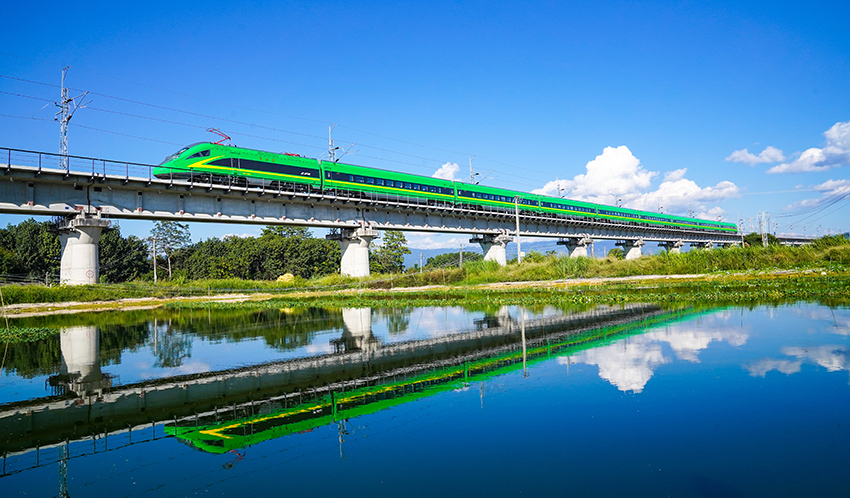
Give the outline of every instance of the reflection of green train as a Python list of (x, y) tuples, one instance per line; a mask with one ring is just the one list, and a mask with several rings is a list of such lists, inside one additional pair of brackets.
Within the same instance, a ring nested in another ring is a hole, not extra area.
[[(298, 402), (296, 398), (287, 401), (296, 405), (275, 410), (269, 413), (243, 417), (230, 421), (188, 426), (165, 425), (165, 432), (201, 450), (213, 453), (223, 453), (287, 435), (311, 431), (316, 428), (341, 420), (369, 414), (441, 392), (461, 388), (468, 382), (481, 381), (522, 368), (522, 351), (510, 351), (487, 358), (462, 363), (379, 385), (365, 387), (344, 392), (326, 391), (304, 402)], [(535, 341), (535, 345), (527, 349), (527, 363), (531, 364), (551, 358), (607, 344), (629, 335), (639, 334), (654, 326), (690, 318), (696, 313), (691, 310), (679, 310), (624, 324), (592, 330), (560, 338), (554, 343), (548, 339)]]
[(167, 158), (153, 171), (156, 178), (267, 187), (308, 192), (344, 193), (370, 199), (400, 197), (427, 205), (452, 205), (473, 211), (489, 209), (513, 210), (516, 204), (521, 210), (533, 212), (545, 217), (565, 217), (571, 219), (589, 219), (650, 226), (683, 228), (736, 234), (737, 228), (735, 224), (642, 211), (489, 187), (485, 186), (302, 157), (297, 155), (273, 153), (209, 143), (197, 143), (184, 148)]

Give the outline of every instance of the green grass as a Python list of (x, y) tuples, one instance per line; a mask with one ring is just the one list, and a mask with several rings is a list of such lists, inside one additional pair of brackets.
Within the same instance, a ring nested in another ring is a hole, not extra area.
[(287, 294), (291, 291), (353, 289), (367, 290), (438, 285), (467, 287), (486, 283), (532, 281), (548, 281), (575, 278), (604, 277), (623, 277), (645, 275), (755, 273), (779, 270), (822, 270), (836, 275), (850, 274), (850, 241), (839, 237), (824, 237), (807, 246), (797, 247), (782, 246), (695, 250), (682, 254), (661, 253), (629, 261), (612, 258), (596, 259), (534, 254), (521, 264), (514, 262), (502, 267), (494, 262), (478, 261), (467, 263), (461, 268), (448, 268), (391, 275), (372, 275), (362, 278), (329, 275), (306, 281), (297, 277), (291, 282), (264, 281), (233, 279), (176, 281), (153, 284), (146, 282), (84, 286), (65, 286), (47, 287), (40, 285), (21, 286), (13, 285), (2, 287), (5, 304), (106, 301), (137, 297), (170, 298), (180, 296), (203, 296), (212, 294), (262, 292)]

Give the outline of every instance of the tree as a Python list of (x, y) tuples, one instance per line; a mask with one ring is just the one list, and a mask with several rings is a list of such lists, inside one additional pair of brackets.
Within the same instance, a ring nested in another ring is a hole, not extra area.
[[(156, 221), (151, 232), (151, 236), (148, 240), (151, 245), (156, 247), (156, 251), (162, 250), (166, 255), (168, 275), (170, 280), (172, 274), (172, 255), (175, 250), (183, 248), (189, 245), (191, 239), (188, 225), (177, 222), (169, 221)], [(154, 265), (156, 263), (154, 257)]]
[(288, 238), (311, 239), (312, 235), (311, 231), (306, 227), (299, 227), (276, 225), (266, 226), (262, 231), (261, 237), (265, 237), (278, 236)]
[(112, 283), (130, 281), (139, 278), (147, 272), (147, 253), (144, 241), (132, 235), (127, 238), (121, 237), (120, 228), (104, 231), (99, 243), (99, 255), (100, 273), (102, 281)]
[(613, 259), (621, 260), (625, 259), (625, 253), (623, 249), (618, 247), (614, 248), (613, 248), (608, 252), (607, 257)]
[(59, 272), (60, 262), (60, 243), (57, 235), (50, 231), (50, 222), (37, 222), (31, 218), (16, 225), (9, 224), (5, 229), (0, 229), (0, 250), (0, 261), (3, 273), (24, 274), (31, 277), (42, 279), (49, 273), (53, 274)]
[(377, 273), (400, 273), (404, 271), (404, 255), (412, 253), (407, 246), (406, 239), (401, 231), (388, 230), (384, 232), (382, 244), (373, 251), (370, 257), (370, 270)]
[(336, 272), (339, 268), (340, 250), (337, 242), (313, 238), (310, 230), (303, 228), (279, 227), (267, 227), (259, 238), (249, 237), (228, 237), (224, 239), (208, 239), (174, 252), (173, 258), (176, 264), (180, 264), (180, 271), (174, 275), (183, 275), (187, 278), (195, 279), (210, 278), (234, 278), (273, 280), (284, 274), (288, 273), (305, 278)]

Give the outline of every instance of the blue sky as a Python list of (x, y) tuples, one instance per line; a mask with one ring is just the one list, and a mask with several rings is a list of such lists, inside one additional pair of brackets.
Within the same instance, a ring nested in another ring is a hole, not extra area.
[[(65, 3), (33, 2), (5, 6), (0, 43), (0, 147), (58, 152), (59, 125), (52, 120), (62, 67), (71, 65), (66, 83), (75, 95), (88, 89), (92, 102), (70, 121), (69, 153), (155, 164), (184, 144), (213, 139), (204, 129), (214, 126), (228, 133), (239, 146), (319, 157), (326, 153), (328, 125), (338, 124), (333, 133), (338, 146), (355, 143), (348, 162), (427, 175), (438, 173), (468, 178), (469, 159), (493, 186), (557, 193), (559, 185), (566, 196), (639, 208), (736, 221), (768, 211), (782, 233), (848, 232), (847, 199), (832, 203), (850, 191), (850, 59), (850, 2), (439, 2), (153, 2), (142, 6), (115, 2), (68, 8)], [(259, 232), (259, 228), (193, 224), (193, 239)], [(456, 246), (460, 238), (407, 234), (412, 247)], [(146, 237), (150, 222), (121, 222), (123, 232)], [(21, 217), (0, 216), (0, 223), (17, 222)]]

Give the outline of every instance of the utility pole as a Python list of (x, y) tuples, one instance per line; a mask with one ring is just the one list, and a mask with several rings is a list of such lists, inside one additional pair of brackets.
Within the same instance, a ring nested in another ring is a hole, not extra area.
[(463, 266), (463, 254), (464, 244), (462, 243), (460, 244), (459, 263), (459, 268), (462, 268)]
[(155, 285), (157, 282), (157, 263), (156, 259), (157, 255), (156, 242), (156, 237), (152, 237), (153, 243), (153, 263), (154, 281)]
[(470, 184), (475, 184), (475, 178), (474, 178), (476, 174), (473, 169), (472, 162), (475, 156), (475, 155), (469, 157), (469, 168), (470, 180)]
[(60, 167), (64, 169), (68, 174), (69, 170), (68, 145), (68, 125), (70, 120), (77, 109), (85, 107), (90, 101), (77, 105), (76, 100), (81, 100), (86, 96), (88, 91), (74, 98), (69, 97), (69, 89), (65, 87), (64, 83), (67, 72), (70, 66), (66, 66), (62, 71), (60, 101), (54, 104), (60, 109), (53, 119), (60, 122)]

